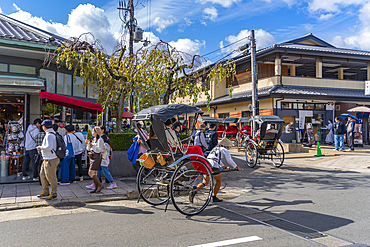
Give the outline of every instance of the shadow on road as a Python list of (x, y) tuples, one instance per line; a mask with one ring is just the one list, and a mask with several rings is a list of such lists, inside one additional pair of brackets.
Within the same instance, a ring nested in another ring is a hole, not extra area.
[(86, 208), (90, 208), (96, 210), (102, 211), (107, 213), (120, 214), (154, 214), (154, 212), (147, 211), (139, 209), (140, 208), (135, 208), (120, 206), (115, 206), (97, 205), (89, 205), (89, 203), (86, 207)]

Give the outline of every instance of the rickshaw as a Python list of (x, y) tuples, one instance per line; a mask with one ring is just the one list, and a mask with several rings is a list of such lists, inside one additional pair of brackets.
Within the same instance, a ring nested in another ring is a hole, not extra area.
[[(156, 137), (142, 142), (148, 152), (138, 159), (142, 166), (138, 172), (137, 179), (137, 187), (139, 194), (139, 198), (152, 205), (160, 205), (166, 203), (166, 211), (170, 200), (178, 211), (185, 215), (194, 215), (203, 211), (209, 203), (213, 192), (213, 182), (211, 178), (209, 185), (200, 191), (196, 193), (194, 199), (189, 200), (189, 193), (196, 189), (197, 185), (203, 182), (203, 175), (212, 176), (211, 166), (207, 159), (198, 154), (192, 154), (188, 152), (193, 147), (189, 145), (190, 137), (180, 140), (173, 148), (168, 142), (166, 135), (166, 131), (171, 134), (167, 129), (164, 123), (168, 120), (184, 114), (195, 114), (195, 119), (204, 112), (200, 108), (183, 104), (172, 104), (166, 105), (154, 106), (143, 110), (134, 115), (132, 119), (135, 127), (138, 128), (137, 121), (150, 121), (152, 129)], [(145, 140), (140, 131), (138, 132), (142, 140)], [(188, 128), (195, 129), (195, 121), (193, 125)]]
[(284, 160), (284, 154), (283, 143), (280, 139), (283, 129), (283, 125), (284, 121), (280, 117), (272, 115), (258, 115), (250, 119), (252, 125), (253, 120), (257, 127), (256, 126), (255, 138), (250, 137), (246, 136), (246, 141), (244, 142), (247, 165), (252, 168), (256, 166), (258, 160), (261, 159), (267, 160), (271, 160), (275, 167), (282, 167)]
[[(225, 137), (230, 140), (233, 141), (237, 140), (236, 139), (237, 133), (238, 133), (238, 129), (236, 125), (230, 125), (229, 124), (222, 135), (222, 138)], [(222, 122), (223, 124), (227, 124), (234, 123), (236, 124), (238, 120), (237, 118), (225, 118)]]
[(241, 126), (240, 130), (237, 134), (236, 139), (236, 143), (235, 141), (234, 146), (240, 147), (242, 143), (243, 143), (246, 141), (247, 137), (251, 135), (251, 125), (250, 127), (251, 118), (249, 117), (243, 117), (238, 120), (237, 124), (241, 124)]

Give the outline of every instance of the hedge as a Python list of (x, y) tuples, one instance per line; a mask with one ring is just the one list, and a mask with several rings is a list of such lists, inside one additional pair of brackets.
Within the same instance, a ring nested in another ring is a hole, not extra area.
[(112, 150), (115, 151), (127, 151), (133, 143), (132, 140), (136, 135), (136, 133), (109, 133), (109, 136), (108, 134), (110, 141)]

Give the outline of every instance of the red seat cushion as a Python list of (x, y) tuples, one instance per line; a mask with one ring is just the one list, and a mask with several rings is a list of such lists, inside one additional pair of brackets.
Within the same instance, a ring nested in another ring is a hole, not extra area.
[(226, 130), (226, 134), (235, 134), (239, 131), (238, 130), (236, 126), (228, 126), (228, 128)]

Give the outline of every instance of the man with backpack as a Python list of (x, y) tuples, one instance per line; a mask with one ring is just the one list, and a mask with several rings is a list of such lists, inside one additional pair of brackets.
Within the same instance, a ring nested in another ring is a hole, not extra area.
[[(40, 172), (40, 178), (43, 189), (43, 191), (38, 197), (42, 198), (46, 198), (46, 200), (51, 200), (57, 198), (57, 179), (56, 170), (61, 158), (64, 158), (66, 149), (63, 139), (58, 138), (58, 136), (53, 129), (51, 120), (44, 120), (41, 125), (46, 134), (42, 143), (42, 145), (37, 147), (37, 150), (42, 152), (43, 161)], [(49, 193), (49, 183), (51, 187), (51, 193)]]
[(208, 147), (207, 151), (211, 151), (214, 147), (218, 145), (218, 136), (216, 130), (215, 132), (216, 124), (212, 123), (211, 123), (209, 127), (209, 129), (204, 132), (205, 136), (206, 144), (207, 142)]
[(338, 117), (335, 118), (334, 129), (334, 137), (335, 147), (334, 151), (339, 151), (338, 147), (340, 142), (340, 151), (344, 151), (344, 136), (345, 132), (346, 132), (344, 123), (341, 122)]

